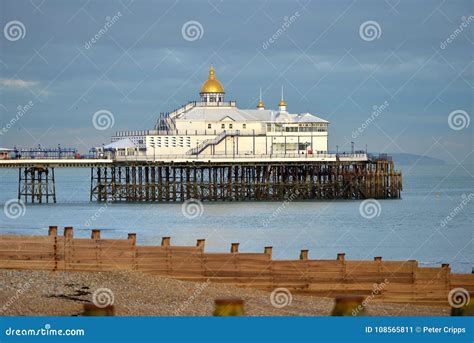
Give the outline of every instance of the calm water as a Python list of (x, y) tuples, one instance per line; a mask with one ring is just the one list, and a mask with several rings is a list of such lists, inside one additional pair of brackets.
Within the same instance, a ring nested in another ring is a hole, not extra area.
[[(310, 258), (327, 259), (335, 258), (338, 252), (345, 252), (348, 259), (371, 259), (375, 256), (381, 256), (385, 259), (398, 260), (416, 259), (426, 265), (432, 265), (448, 262), (456, 272), (471, 272), (473, 264), (473, 199), (444, 227), (440, 222), (460, 205), (464, 195), (474, 193), (473, 166), (460, 166), (404, 166), (404, 190), (402, 200), (380, 200), (381, 211), (379, 216), (372, 219), (362, 217), (359, 211), (360, 201), (293, 202), (285, 206), (278, 202), (204, 203), (202, 216), (190, 220), (182, 214), (182, 204), (113, 204), (106, 206), (89, 202), (90, 173), (89, 169), (79, 170), (56, 170), (57, 194), (58, 203), (54, 205), (28, 205), (24, 215), (16, 219), (10, 219), (0, 212), (0, 233), (37, 234), (46, 234), (48, 225), (71, 226), (75, 227), (75, 236), (89, 237), (91, 228), (101, 228), (103, 238), (126, 238), (128, 232), (136, 232), (139, 244), (160, 244), (162, 236), (171, 236), (173, 245), (194, 245), (197, 238), (205, 238), (207, 251), (228, 251), (232, 242), (241, 242), (240, 250), (246, 252), (261, 252), (266, 245), (274, 246), (274, 259), (298, 258), (300, 249), (310, 249)], [(17, 196), (17, 182), (18, 172), (14, 170), (0, 170), (0, 205)], [(264, 225), (264, 219), (269, 220), (269, 225)]]

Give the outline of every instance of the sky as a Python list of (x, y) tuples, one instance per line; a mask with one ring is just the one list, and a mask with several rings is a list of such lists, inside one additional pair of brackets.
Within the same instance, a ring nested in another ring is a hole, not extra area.
[[(217, 77), (225, 88), (227, 100), (236, 100), (240, 108), (255, 108), (261, 87), (266, 108), (277, 108), (282, 86), (288, 110), (293, 113), (309, 112), (330, 121), (329, 148), (349, 151), (352, 141), (357, 149), (389, 153), (402, 152), (441, 158), (450, 163), (473, 163), (473, 81), (474, 6), (472, 1), (401, 1), (395, 0), (341, 1), (101, 1), (1, 0), (0, 8), (0, 147), (64, 146), (74, 147), (85, 153), (94, 146), (110, 142), (110, 137), (115, 131), (152, 129), (160, 112), (168, 112), (199, 98), (199, 87), (207, 79), (209, 64), (214, 63)], [(93, 119), (97, 111), (109, 111), (113, 120), (98, 128)]]

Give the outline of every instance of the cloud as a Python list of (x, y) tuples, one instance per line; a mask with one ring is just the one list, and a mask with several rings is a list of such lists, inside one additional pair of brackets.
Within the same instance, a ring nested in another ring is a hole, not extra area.
[(34, 81), (30, 81), (18, 79), (0, 79), (0, 85), (11, 88), (20, 89), (26, 88), (34, 86), (38, 84), (38, 82)]

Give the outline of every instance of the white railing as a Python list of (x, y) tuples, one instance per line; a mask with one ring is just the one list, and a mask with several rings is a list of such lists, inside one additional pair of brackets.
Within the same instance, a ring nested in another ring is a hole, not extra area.
[(349, 154), (341, 155), (325, 153), (321, 154), (286, 154), (282, 153), (280, 154), (256, 154), (258, 155), (251, 154), (247, 155), (237, 154), (225, 154), (187, 155), (179, 154), (169, 155), (147, 154), (131, 156), (117, 156), (113, 159), (116, 161), (150, 161), (173, 160), (180, 160), (191, 161), (200, 160), (204, 161), (211, 160), (249, 160), (247, 159), (256, 160), (271, 160), (275, 159), (296, 160), (318, 160), (335, 161), (339, 160), (356, 161), (367, 161), (367, 154)]

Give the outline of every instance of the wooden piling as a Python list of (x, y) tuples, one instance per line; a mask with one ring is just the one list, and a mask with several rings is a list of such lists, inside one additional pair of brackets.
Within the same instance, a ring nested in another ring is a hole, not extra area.
[(99, 240), (100, 238), (100, 230), (96, 229), (93, 229), (91, 232), (91, 239)]
[(239, 249), (239, 243), (231, 243), (231, 248), (230, 252), (233, 253), (238, 253)]
[(306, 250), (301, 250), (300, 255), (300, 260), (308, 260), (308, 250), (304, 249)]
[(272, 253), (273, 247), (271, 246), (268, 246), (264, 247), (264, 254), (266, 254), (270, 256), (270, 260), (272, 257)]
[(72, 239), (73, 237), (73, 227), (64, 227), (64, 232), (63, 234), (65, 238), (67, 238)]
[(161, 246), (164, 247), (169, 247), (170, 245), (170, 237), (162, 237), (162, 239)]
[(49, 226), (48, 235), (53, 237), (57, 236), (57, 226)]

